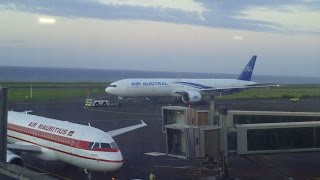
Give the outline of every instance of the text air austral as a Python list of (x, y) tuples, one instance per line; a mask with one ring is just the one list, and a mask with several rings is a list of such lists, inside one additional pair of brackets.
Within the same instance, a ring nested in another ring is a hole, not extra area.
[(169, 85), (165, 82), (132, 82), (131, 85), (134, 86), (166, 86)]

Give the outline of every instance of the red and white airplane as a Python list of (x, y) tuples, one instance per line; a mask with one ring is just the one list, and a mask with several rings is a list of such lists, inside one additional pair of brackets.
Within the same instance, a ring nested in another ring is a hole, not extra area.
[[(123, 163), (123, 157), (117, 145), (112, 137), (140, 128), (147, 125), (141, 120), (141, 124), (131, 126), (111, 131), (105, 132), (99, 129), (92, 127), (74, 123), (47, 118), (28, 114), (27, 112), (18, 112), (8, 111), (8, 144), (8, 149), (29, 152), (43, 160), (58, 160), (87, 170), (107, 172), (114, 171), (120, 168)], [(16, 163), (17, 164), (21, 163), (22, 158), (9, 151), (7, 153), (7, 161)]]

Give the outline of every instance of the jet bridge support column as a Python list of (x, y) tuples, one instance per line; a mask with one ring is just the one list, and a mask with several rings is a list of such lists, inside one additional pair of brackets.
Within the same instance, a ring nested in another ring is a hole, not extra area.
[(8, 89), (6, 88), (0, 88), (0, 161), (5, 162), (6, 162), (7, 152), (7, 125), (8, 109), (7, 105), (8, 93)]
[(228, 150), (227, 129), (227, 121), (226, 117), (228, 112), (227, 108), (222, 106), (223, 107), (219, 107), (220, 118), (219, 123), (221, 128), (220, 135), (220, 160), (222, 168), (220, 172), (220, 176), (223, 178), (227, 178), (229, 177), (229, 173), (227, 164), (228, 156)]
[(215, 103), (215, 95), (210, 95), (210, 99), (209, 114), (209, 122), (212, 124), (214, 121), (214, 117)]

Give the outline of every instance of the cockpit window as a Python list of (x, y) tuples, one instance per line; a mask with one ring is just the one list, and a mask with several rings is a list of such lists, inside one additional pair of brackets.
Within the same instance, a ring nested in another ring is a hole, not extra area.
[(111, 148), (111, 145), (108, 143), (101, 143), (101, 148)]
[(94, 148), (100, 148), (100, 143), (96, 142), (93, 147)]
[(117, 144), (115, 142), (111, 142), (113, 143), (110, 143), (112, 149), (113, 148), (118, 148)]
[(90, 142), (88, 146), (89, 149), (93, 149), (108, 148), (118, 148), (117, 144), (115, 142), (109, 143), (104, 143), (94, 142)]
[(92, 149), (95, 148), (100, 148), (100, 143), (96, 142), (90, 142), (88, 146), (88, 148)]
[(92, 148), (92, 147), (94, 144), (94, 142), (90, 142), (88, 146), (88, 148)]
[(117, 87), (117, 85), (110, 85), (107, 87)]

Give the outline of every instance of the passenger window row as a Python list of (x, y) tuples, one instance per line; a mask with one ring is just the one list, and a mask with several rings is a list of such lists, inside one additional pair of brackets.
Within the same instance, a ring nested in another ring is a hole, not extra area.
[(8, 125), (8, 128), (14, 130), (18, 132), (26, 133), (26, 134), (38, 137), (47, 139), (52, 140), (58, 143), (66, 144), (70, 144), (72, 143), (72, 139), (68, 138), (66, 138), (59, 136), (51, 134), (50, 134), (43, 132), (37, 132), (30, 130), (31, 129), (21, 127)]

